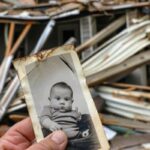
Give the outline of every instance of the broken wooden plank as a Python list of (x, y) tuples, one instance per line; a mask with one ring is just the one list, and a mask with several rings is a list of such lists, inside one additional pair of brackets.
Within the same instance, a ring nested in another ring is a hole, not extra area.
[(129, 91), (122, 89), (111, 87), (105, 86), (101, 86), (98, 88), (99, 92), (110, 93), (114, 95), (114, 96), (117, 95), (125, 95), (139, 98), (144, 97), (142, 98), (147, 98), (147, 101), (149, 99), (150, 101), (150, 93), (149, 92), (139, 91)]
[(150, 62), (150, 51), (148, 50), (149, 51), (141, 52), (138, 54), (137, 54), (131, 58), (130, 58), (119, 64), (115, 66), (104, 70), (97, 73), (93, 74), (89, 76), (87, 76), (87, 83), (90, 87), (98, 85), (103, 82), (107, 80), (108, 81), (110, 79), (114, 79), (118, 74), (118, 76), (127, 74), (128, 73), (132, 71), (138, 67), (139, 67)]
[(29, 31), (32, 25), (31, 23), (30, 23), (26, 25), (19, 37), (12, 48), (9, 54), (7, 55), (13, 55), (16, 51), (22, 42)]
[(142, 144), (145, 143), (146, 143), (150, 141), (150, 134), (136, 134), (134, 135), (129, 135), (123, 136), (119, 135), (121, 136), (116, 136), (111, 142), (111, 150), (121, 150), (121, 149), (133, 146), (137, 146)]
[(107, 107), (106, 105), (105, 110), (107, 111), (120, 116), (126, 117), (132, 119), (139, 120), (143, 121), (150, 122), (150, 118), (147, 116), (134, 113), (128, 112), (129, 111), (124, 111), (120, 109), (117, 109), (113, 107)]
[(70, 16), (79, 15), (80, 14), (80, 10), (76, 9), (75, 10), (71, 10), (57, 15), (52, 17), (52, 19), (56, 19), (65, 18)]
[(150, 132), (150, 123), (146, 123), (144, 122), (131, 119), (129, 119), (113, 115), (104, 114), (100, 114), (100, 118), (101, 118), (103, 124), (109, 125), (113, 125), (125, 127), (133, 129), (136, 129), (138, 131), (142, 130), (143, 132), (144, 130), (147, 131), (149, 130)]
[(10, 56), (8, 56), (4, 57), (4, 58), (0, 67), (0, 94), (1, 94), (4, 87), (4, 86), (7, 76), (9, 70), (13, 57), (11, 54)]
[[(9, 51), (5, 53), (8, 55), (6, 55), (2, 64), (1, 70), (0, 73), (0, 93), (2, 92), (4, 85), (7, 75), (9, 69), (13, 58), (13, 56), (22, 42), (29, 31), (32, 25), (30, 22), (29, 24), (27, 24), (20, 35), (12, 48), (10, 49), (10, 45), (8, 45), (9, 50), (8, 48), (7, 51)], [(11, 42), (13, 37), (14, 36), (10, 35), (12, 37), (9, 39), (10, 41)], [(10, 29), (14, 29), (14, 25), (13, 27)], [(15, 31), (9, 31), (12, 33)]]
[(148, 117), (150, 117), (150, 110), (145, 109), (141, 108), (134, 107), (129, 105), (125, 105), (120, 103), (117, 103), (109, 101), (105, 101), (105, 104), (109, 107), (111, 107), (125, 111), (133, 113), (136, 113), (138, 115), (139, 114), (140, 115), (144, 115)]
[(7, 43), (7, 47), (5, 52), (5, 56), (8, 56), (10, 52), (12, 45), (14, 34), (15, 27), (15, 23), (11, 23), (10, 25), (10, 29)]
[[(117, 46), (116, 45), (120, 46), (120, 42), (121, 43), (122, 43), (121, 45), (125, 45), (130, 41), (134, 39), (134, 37), (144, 32), (145, 32), (146, 28), (150, 23), (150, 21), (148, 20), (145, 21), (138, 24), (132, 25), (131, 27), (126, 29), (122, 31), (118, 34), (107, 41), (95, 50), (91, 56), (89, 56), (87, 60), (86, 59), (82, 65), (84, 70), (86, 69), (86, 70), (90, 69), (89, 70), (94, 67), (101, 63), (103, 59), (108, 59), (108, 54), (111, 53), (109, 52), (114, 53), (119, 50), (117, 49), (113, 49)], [(113, 52), (111, 52), (112, 50)]]
[(35, 5), (35, 1), (33, 0), (2, 0), (5, 2), (15, 5)]
[(26, 103), (23, 103), (9, 108), (8, 107), (7, 113), (11, 113), (22, 109), (27, 107)]
[(148, 6), (150, 5), (149, 2), (129, 2), (131, 3), (127, 2), (129, 3), (125, 3), (118, 5), (113, 5), (109, 6), (107, 5), (103, 5), (99, 2), (94, 1), (92, 4), (93, 5), (95, 9), (90, 9), (89, 7), (89, 11), (93, 12), (97, 11), (102, 12), (106, 12), (104, 13), (111, 11), (121, 10), (128, 9), (138, 8)]
[(123, 98), (119, 98), (117, 97), (113, 94), (106, 93), (100, 92), (99, 91), (99, 96), (106, 101), (108, 101), (124, 105), (128, 105), (133, 107), (141, 109), (150, 110), (150, 103), (145, 101), (137, 101), (139, 102), (135, 101), (131, 100), (132, 99)]
[(74, 45), (75, 45), (75, 44), (77, 41), (75, 37), (71, 37), (63, 44), (66, 45), (70, 45), (68, 44), (72, 45), (70, 44)]
[(70, 4), (63, 5), (63, 6), (58, 8), (54, 11), (50, 11), (50, 13), (47, 9), (46, 13), (48, 16), (53, 17), (59, 15), (61, 15), (63, 13), (75, 10), (79, 10), (79, 11), (83, 9), (83, 6), (81, 4), (75, 3), (68, 3)]
[(141, 85), (137, 85), (126, 83), (122, 83), (118, 82), (117, 84), (117, 82), (111, 83), (105, 82), (104, 85), (113, 86), (123, 88), (131, 88), (145, 90), (150, 90), (150, 87), (148, 86)]
[[(13, 78), (13, 79), (8, 88), (4, 94), (0, 102), (0, 121), (1, 121), (7, 110), (9, 106), (13, 99), (13, 98), (17, 91), (19, 87), (20, 83), (20, 82), (17, 75)], [(32, 54), (37, 53), (40, 49), (45, 43), (47, 39), (47, 38), (51, 32), (55, 23), (55, 22), (50, 20), (42, 33), (39, 39), (37, 45), (36, 43), (35, 47), (31, 53)]]
[(18, 122), (22, 120), (27, 118), (28, 116), (29, 115), (16, 114), (11, 114), (10, 116), (9, 114), (9, 119), (14, 120), (12, 121)]
[(55, 25), (55, 21), (54, 20), (50, 20), (47, 24), (45, 28), (37, 42), (37, 43), (34, 48), (32, 52), (30, 53), (32, 54), (37, 53), (40, 49), (41, 51), (42, 46), (43, 47), (49, 36), (52, 31), (52, 30)]
[(17, 74), (14, 79), (11, 81), (10, 85), (4, 94), (5, 95), (1, 98), (0, 105), (0, 121), (1, 121), (6, 112), (7, 109), (12, 100), (13, 96), (16, 94), (16, 90), (17, 91), (20, 84)]
[[(150, 45), (150, 43), (146, 36), (146, 32), (144, 32), (144, 29), (140, 29), (142, 30), (137, 31), (133, 34), (128, 34), (123, 40), (116, 44), (105, 52), (99, 59), (95, 59), (90, 65), (84, 68), (84, 72), (86, 76), (90, 75), (103, 70), (109, 68), (118, 64), (119, 64), (124, 61), (128, 58), (132, 56), (138, 52), (143, 50), (146, 47)], [(134, 37), (136, 36), (136, 38)], [(134, 35), (135, 33), (135, 36)]]
[[(150, 108), (150, 103), (143, 101), (141, 101), (137, 102), (126, 99), (121, 99), (112, 94), (104, 93), (101, 92), (99, 93), (100, 97), (104, 99), (107, 105), (106, 104), (105, 110), (107, 110), (107, 111), (112, 113), (115, 114), (125, 117), (129, 118), (134, 119), (145, 121), (150, 121), (149, 116), (150, 112), (149, 114)], [(111, 105), (108, 105), (107, 101), (111, 102)], [(146, 115), (144, 115), (144, 112), (146, 112)], [(143, 112), (143, 113), (140, 112), (144, 111)], [(132, 109), (133, 107), (133, 111)], [(123, 106), (120, 106), (121, 105)]]
[(101, 31), (99, 32), (90, 39), (85, 42), (76, 48), (76, 51), (79, 53), (89, 47), (95, 44), (96, 43), (100, 42), (102, 40), (112, 33), (116, 30), (123, 25), (124, 25), (125, 21), (125, 16), (122, 17), (118, 19), (112, 23), (107, 27)]
[(12, 5), (7, 3), (1, 2), (0, 3), (0, 10), (3, 11), (4, 11), (11, 8), (12, 6)]

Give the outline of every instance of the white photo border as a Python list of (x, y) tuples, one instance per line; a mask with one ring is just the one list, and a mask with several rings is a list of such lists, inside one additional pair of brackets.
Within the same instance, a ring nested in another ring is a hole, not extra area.
[(93, 101), (87, 85), (86, 82), (79, 59), (72, 45), (64, 45), (66, 46), (59, 47), (55, 49), (52, 49), (47, 51), (43, 51), (35, 55), (30, 56), (15, 60), (14, 63), (13, 63), (18, 73), (20, 81), (21, 81), (21, 85), (23, 89), (29, 113), (33, 126), (37, 142), (41, 141), (44, 137), (42, 132), (41, 127), (38, 116), (36, 110), (33, 98), (31, 94), (31, 90), (29, 84), (29, 82), (27, 76), (28, 73), (26, 71), (25, 66), (35, 62), (44, 60), (44, 59), (59, 55), (66, 54), (70, 54), (75, 68), (76, 72), (82, 91), (83, 95), (89, 111), (89, 114), (91, 118), (94, 128), (96, 132), (97, 137), (100, 144), (100, 149), (98, 150), (109, 150), (109, 145), (103, 129), (102, 123), (101, 122), (97, 111), (95, 105)]

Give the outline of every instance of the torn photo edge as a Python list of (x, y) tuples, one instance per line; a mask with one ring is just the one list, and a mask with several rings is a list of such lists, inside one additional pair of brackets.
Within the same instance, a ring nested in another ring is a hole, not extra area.
[(90, 92), (86, 83), (86, 80), (83, 73), (79, 58), (78, 57), (72, 45), (66, 45), (60, 47), (44, 51), (42, 51), (39, 53), (35, 54), (31, 56), (21, 58), (17, 59), (13, 62), (14, 66), (17, 71), (24, 93), (25, 97), (25, 101), (26, 101), (29, 113), (33, 126), (37, 142), (38, 142), (44, 138), (41, 128), (40, 122), (37, 114), (34, 102), (33, 97), (30, 90), (29, 82), (27, 77), (28, 73), (26, 71), (25, 66), (26, 66), (32, 63), (44, 60), (51, 57), (64, 54), (70, 54), (76, 71), (80, 86), (81, 86), (82, 92), (92, 121), (94, 128), (96, 132), (97, 137), (101, 147), (100, 146), (100, 150), (109, 150), (109, 145), (101, 122), (97, 111), (93, 100), (92, 99)]

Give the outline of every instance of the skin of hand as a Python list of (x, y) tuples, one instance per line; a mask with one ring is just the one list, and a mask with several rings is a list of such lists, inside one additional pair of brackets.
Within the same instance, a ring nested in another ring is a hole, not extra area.
[(30, 118), (28, 118), (18, 123), (12, 127), (7, 131), (5, 135), (0, 138), (0, 150), (37, 150), (64, 150), (67, 144), (67, 137), (64, 132), (60, 131), (56, 131), (49, 135), (38, 143), (34, 143), (35, 137), (33, 130), (32, 125)]
[(61, 124), (60, 126), (58, 123), (57, 123), (51, 120), (47, 117), (45, 117), (42, 122), (42, 124), (43, 126), (51, 131), (62, 130)]

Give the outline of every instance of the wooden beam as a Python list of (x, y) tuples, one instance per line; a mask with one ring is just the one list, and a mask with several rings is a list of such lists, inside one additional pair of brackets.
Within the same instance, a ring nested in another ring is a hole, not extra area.
[(13, 47), (8, 55), (13, 55), (16, 51), (20, 45), (21, 43), (24, 39), (30, 29), (32, 25), (32, 23), (31, 25), (30, 23), (26, 25), (19, 37)]
[(9, 56), (8, 55), (11, 49), (13, 41), (14, 33), (15, 27), (15, 23), (11, 23), (10, 26), (9, 35), (7, 43), (7, 48), (5, 52), (5, 56)]
[(102, 40), (112, 33), (117, 29), (123, 25), (124, 23), (125, 25), (125, 16), (122, 16), (122, 17), (118, 19), (112, 23), (104, 29), (103, 30), (99, 32), (91, 38), (76, 48), (76, 52), (77, 52), (79, 53), (88, 48), (96, 43), (100, 42)]
[(87, 83), (90, 87), (98, 85), (103, 82), (109, 79), (111, 79), (118, 75), (119, 74), (124, 75), (125, 71), (126, 73), (130, 72), (138, 67), (148, 63), (150, 62), (150, 50), (145, 51), (147, 52), (142, 52), (136, 55), (131, 58), (130, 58), (123, 62), (113, 67), (106, 69), (102, 71), (89, 76), (87, 76)]
[(130, 91), (118, 88), (115, 88), (107, 86), (101, 86), (98, 88), (100, 92), (110, 93), (114, 95), (121, 95), (134, 97), (139, 98), (148, 98), (150, 101), (150, 92), (148, 91), (149, 92), (141, 91), (135, 91), (137, 90), (133, 91)]
[(102, 114), (98, 114), (100, 115), (100, 119), (103, 121), (101, 122), (107, 125), (115, 125), (129, 128), (138, 130), (139, 132), (142, 128), (142, 132), (143, 130), (147, 131), (149, 130), (150, 132), (150, 123), (144, 123), (144, 122), (131, 119), (129, 119), (121, 117), (114, 115)]
[[(125, 135), (116, 136), (111, 142), (111, 150), (121, 150), (125, 149), (128, 150), (125, 148), (129, 148), (137, 145), (138, 146), (139, 146), (144, 143), (148, 143), (150, 140), (150, 134), (135, 134), (133, 135), (129, 135), (123, 136)], [(139, 149), (135, 148), (134, 150), (145, 150), (141, 148)], [(132, 147), (130, 150), (132, 149), (133, 150)]]
[(116, 83), (118, 82), (114, 83), (111, 83), (105, 82), (104, 85), (108, 85), (118, 87), (127, 88), (131, 88), (145, 90), (150, 90), (150, 87), (149, 86), (137, 85), (125, 83)]
[(120, 104), (122, 103), (117, 103), (109, 101), (105, 101), (105, 104), (109, 107), (115, 108), (118, 109), (132, 113), (134, 113), (138, 115), (139, 115), (147, 116), (149, 119), (150, 115), (150, 110), (149, 110), (142, 108), (132, 106), (128, 105)]
[(147, 116), (134, 113), (133, 113), (119, 109), (117, 109), (113, 107), (105, 107), (105, 110), (111, 113), (121, 116), (132, 119), (139, 120), (143, 121), (150, 122), (150, 118)]
[(95, 9), (92, 9), (91, 12), (97, 11), (102, 12), (108, 13), (106, 12), (108, 11), (112, 11), (121, 10), (132, 9), (137, 8), (150, 6), (150, 3), (148, 2), (132, 2), (124, 3), (117, 5), (103, 5), (99, 2), (94, 1), (92, 4), (93, 5)]

